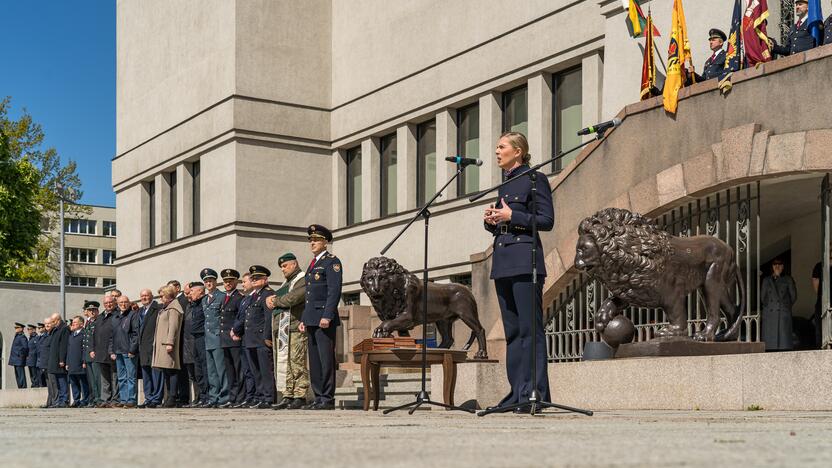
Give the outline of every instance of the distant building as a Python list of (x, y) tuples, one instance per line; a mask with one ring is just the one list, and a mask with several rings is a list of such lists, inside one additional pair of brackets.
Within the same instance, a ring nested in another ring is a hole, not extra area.
[(116, 282), (116, 271), (115, 267), (116, 253), (116, 215), (115, 208), (89, 205), (92, 210), (91, 215), (74, 218), (66, 216), (64, 221), (66, 274), (64, 280), (66, 285), (73, 286), (108, 288), (114, 286)]

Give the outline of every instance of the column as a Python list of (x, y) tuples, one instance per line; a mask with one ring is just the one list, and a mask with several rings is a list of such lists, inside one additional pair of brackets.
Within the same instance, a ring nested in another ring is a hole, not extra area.
[(540, 73), (530, 78), (527, 83), (528, 91), (528, 117), (529, 133), (528, 138), (532, 165), (537, 164), (553, 156), (553, 127), (552, 114), (553, 108), (552, 75), (545, 73)]
[(155, 176), (155, 185), (156, 189), (155, 196), (155, 234), (156, 244), (159, 245), (170, 241), (170, 185), (168, 176), (164, 173), (160, 173)]
[(379, 218), (380, 214), (380, 146), (378, 138), (369, 138), (361, 142), (362, 160), (362, 221), (367, 221)]
[[(457, 134), (456, 109), (447, 108), (440, 111), (436, 114), (436, 156), (437, 160), (436, 181), (437, 190), (456, 172), (456, 165), (444, 161), (445, 157), (455, 156), (457, 152)], [(449, 200), (455, 198), (457, 193), (456, 184), (453, 183), (446, 188), (442, 198), (436, 201)]]
[(333, 189), (332, 200), (332, 224), (334, 228), (346, 226), (347, 222), (347, 176), (346, 151), (342, 149), (335, 149), (332, 154), (332, 176), (334, 179), (332, 182)]
[[(603, 69), (603, 62), (601, 57), (600, 50), (582, 59), (582, 68), (581, 72), (582, 78), (582, 126), (586, 127), (600, 122), (602, 109)], [(588, 135), (583, 137), (583, 142), (593, 138), (594, 135)]]
[(185, 163), (177, 166), (176, 171), (177, 184), (176, 187), (177, 192), (176, 196), (177, 206), (177, 224), (176, 229), (178, 234), (177, 238), (189, 236), (193, 234), (193, 184), (192, 163)]
[[(141, 250), (148, 249), (150, 246), (150, 224), (149, 220), (151, 211), (151, 204), (155, 201), (151, 199), (149, 192), (149, 182), (144, 182), (140, 184), (141, 191), (139, 195), (139, 220), (138, 222), (140, 235), (139, 246)], [(123, 217), (119, 217), (118, 229), (124, 229)], [(136, 249), (131, 248), (130, 251), (134, 251)], [(136, 220), (131, 220), (131, 226), (134, 221)]]
[(479, 189), (486, 189), (502, 181), (501, 170), (497, 164), (494, 154), (497, 139), (502, 132), (502, 113), (501, 104), (502, 94), (498, 92), (491, 92), (479, 98), (479, 157), (483, 162), (479, 172), (480, 178)]
[(397, 128), (397, 212), (400, 212), (416, 208), (417, 186), (417, 154), (416, 125), (412, 124), (407, 124)]

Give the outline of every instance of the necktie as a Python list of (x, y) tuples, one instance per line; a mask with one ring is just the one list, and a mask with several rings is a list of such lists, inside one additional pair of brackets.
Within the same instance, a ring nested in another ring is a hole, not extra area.
[(311, 272), (316, 262), (317, 258), (315, 257), (314, 256), (312, 260), (310, 263), (307, 271)]
[(801, 25), (802, 26), (803, 21), (801, 18), (801, 21), (800, 19), (796, 25), (796, 29), (800, 29)]
[(230, 294), (226, 294), (224, 301), (224, 305), (226, 305), (229, 300), (231, 296)]

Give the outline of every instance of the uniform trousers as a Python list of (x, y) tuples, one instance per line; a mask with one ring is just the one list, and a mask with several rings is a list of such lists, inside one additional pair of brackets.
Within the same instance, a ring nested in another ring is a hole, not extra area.
[(247, 356), (250, 367), (254, 377), (256, 389), (255, 400), (270, 404), (274, 403), (275, 393), (275, 385), (272, 349), (264, 346), (253, 348), (246, 348)]
[(100, 388), (100, 399), (102, 403), (111, 403), (116, 402), (118, 397), (117, 380), (115, 377), (115, 363), (105, 363), (97, 362), (93, 364), (98, 368)]
[(47, 387), (47, 373), (46, 369), (42, 368), (38, 368), (38, 373), (40, 380), (40, 387), (44, 388)]
[(21, 365), (19, 366), (14, 366), (15, 377), (17, 386), (18, 389), (22, 389), (27, 388), (26, 371), (26, 365)]
[(315, 403), (322, 404), (334, 404), (336, 367), (335, 350), (337, 327), (322, 328), (317, 326), (307, 326), (309, 366), (310, 383), (314, 394)]
[(208, 401), (208, 383), (205, 341), (204, 335), (198, 335), (194, 337), (194, 365), (192, 377), (196, 385), (197, 395), (196, 400), (203, 403)]
[(92, 362), (86, 362), (86, 373), (88, 384), (90, 388), (90, 397), (89, 401), (96, 404), (101, 403), (100, 380), (100, 369)]
[(72, 396), (73, 404), (78, 405), (87, 405), (90, 401), (90, 390), (87, 379), (86, 374), (69, 374), (69, 380)]
[(34, 366), (28, 366), (30, 380), (31, 382), (31, 388), (36, 388), (40, 387), (40, 377), (38, 369)]
[(56, 379), (53, 374), (48, 373), (46, 369), (43, 369), (43, 371), (46, 375), (47, 379), (47, 399), (46, 406), (54, 406), (57, 402), (58, 398), (57, 397), (58, 392)]
[(244, 383), (244, 400), (252, 401), (256, 400), (257, 390), (256, 380), (254, 374), (254, 368), (249, 359), (249, 355), (245, 348), (241, 348), (241, 365)]
[(226, 372), (224, 354), (222, 348), (206, 350), (206, 360), (209, 388), (207, 401), (211, 404), (226, 404), (229, 400), (229, 381)]
[(163, 390), (163, 375), (161, 370), (147, 366), (141, 366), (142, 381), (144, 396), (144, 403), (158, 405), (162, 403)]
[[(542, 309), (542, 297), (543, 277), (540, 275), (537, 287), (537, 310), (532, 313), (532, 292), (534, 288), (531, 275), (519, 275), (511, 277), (496, 279), (495, 286), (502, 317), (506, 342), (506, 371), (511, 389), (510, 393), (504, 397), (498, 406), (504, 406), (528, 401), (532, 390), (536, 385), (541, 401), (551, 402), (547, 369), (547, 354)], [(532, 383), (531, 351), (532, 341), (532, 320), (536, 320), (536, 383)]]
[(228, 347), (222, 348), (226, 377), (228, 382), (229, 394), (228, 401), (235, 403), (241, 403), (245, 397), (241, 358), (241, 347)]
[(308, 347), (308, 338), (306, 334), (298, 331), (291, 331), (289, 335), (289, 356), (284, 394), (286, 398), (296, 398), (306, 399), (310, 384), (309, 371), (307, 367)]

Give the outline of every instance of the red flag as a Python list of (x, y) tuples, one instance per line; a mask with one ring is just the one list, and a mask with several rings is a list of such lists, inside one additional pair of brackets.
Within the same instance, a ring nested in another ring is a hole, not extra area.
[(748, 67), (756, 65), (757, 63), (770, 61), (772, 57), (771, 54), (769, 41), (767, 35), (767, 19), (769, 15), (767, 0), (750, 0), (743, 16), (742, 27), (742, 38)]

